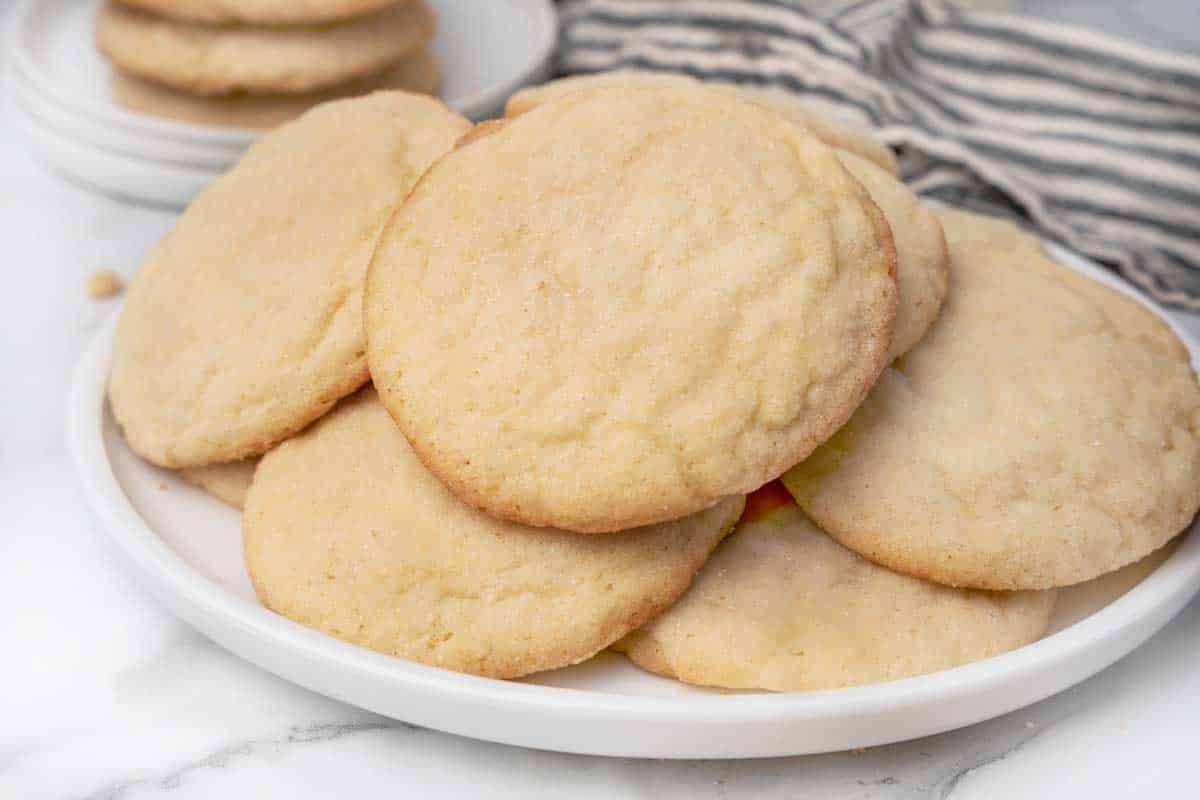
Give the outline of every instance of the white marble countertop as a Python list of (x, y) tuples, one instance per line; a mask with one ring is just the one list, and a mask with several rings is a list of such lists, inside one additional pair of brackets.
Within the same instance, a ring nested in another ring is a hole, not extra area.
[[(113, 268), (129, 277), (143, 254), (170, 225), (172, 214), (119, 203), (66, 182), (31, 162), (0, 111), (0, 232), (4, 246), (4, 290), (0, 297), (0, 362), (4, 375), (0, 408), (0, 788), (0, 798), (175, 798), (372, 796), (386, 791), (398, 797), (605, 798), (1020, 798), (1197, 797), (1195, 758), (1200, 751), (1200, 601), (1191, 606), (1143, 648), (1075, 689), (1014, 714), (949, 734), (857, 753), (741, 762), (663, 762), (567, 756), (477, 742), (392, 722), (292, 686), (223, 651), (165, 612), (128, 580), (86, 510), (64, 450), (63, 414), (72, 366), (91, 334), (117, 303), (87, 300), (83, 282), (94, 269)], [(1183, 322), (1200, 334), (1200, 316)]]

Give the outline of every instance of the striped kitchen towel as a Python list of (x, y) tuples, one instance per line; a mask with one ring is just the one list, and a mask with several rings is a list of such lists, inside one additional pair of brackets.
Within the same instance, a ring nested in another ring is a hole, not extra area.
[(1172, 306), (1200, 311), (1200, 60), (1156, 51), (1085, 30), (1005, 15), (957, 12), (938, 0), (858, 0), (816, 4), (790, 0), (569, 0), (563, 4), (562, 73), (628, 68), (680, 71), (694, 76), (790, 89), (851, 119), (876, 127), (881, 138), (899, 150), (903, 177), (922, 195), (992, 213), (1016, 214), (1044, 235), (1112, 267), (1155, 298)]

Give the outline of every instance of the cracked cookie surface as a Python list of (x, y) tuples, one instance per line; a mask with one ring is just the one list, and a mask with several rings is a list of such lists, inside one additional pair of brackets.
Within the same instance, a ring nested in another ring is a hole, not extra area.
[(487, 130), (433, 166), (388, 225), (370, 267), (365, 306), (370, 368), (379, 393), (425, 464), (464, 501), (503, 519), (582, 532), (607, 532), (685, 516), (774, 479), (831, 434), (857, 406), (885, 363), (896, 312), (895, 257), (891, 235), (879, 210), (838, 161), (836, 151), (765, 109), (718, 90), (687, 86), (597, 90), (570, 94)]
[(643, 669), (694, 684), (729, 688), (805, 691), (878, 683), (934, 672), (981, 660), (1035, 641), (1045, 633), (1055, 602), (1055, 591), (997, 592), (950, 588), (888, 570), (839, 545), (806, 517), (776, 482), (748, 497), (746, 513), (733, 533), (719, 546), (682, 598), (662, 614), (615, 646)]
[(1051, 260), (1037, 240), (1008, 223), (959, 211), (939, 210), (951, 255), (950, 290), (938, 320), (919, 344), (884, 374), (861, 407), (839, 433), (783, 479), (809, 515), (843, 545), (893, 569), (951, 585), (993, 589), (1034, 589), (1078, 583), (1141, 559), (1188, 526), (1200, 505), (1200, 392), (1185, 348), (1163, 321), (1136, 301)]
[(566, 77), (519, 91), (510, 98), (506, 106), (506, 116), (518, 116), (544, 103), (578, 91), (601, 88), (638, 87), (674, 87), (703, 86), (735, 93), (747, 100), (768, 108), (804, 128), (830, 146), (848, 151), (874, 163), (894, 176), (898, 171), (896, 157), (888, 146), (875, 139), (870, 130), (844, 122), (816, 107), (802, 97), (779, 90), (751, 87), (722, 82), (705, 82), (677, 73), (630, 70), (622, 70), (595, 74)]
[[(768, 108), (809, 131), (819, 139), (844, 153), (840, 158), (845, 168), (862, 184), (887, 220), (895, 241), (900, 302), (889, 361), (911, 349), (936, 317), (947, 290), (948, 257), (941, 227), (932, 210), (923, 206), (915, 195), (895, 177), (898, 170), (894, 153), (865, 130), (841, 123), (807, 104), (803, 98), (777, 90), (710, 81), (702, 85), (735, 92), (750, 101)], [(510, 99), (505, 113), (515, 117), (551, 100), (570, 93), (595, 88), (630, 86), (701, 86), (697, 80), (681, 74), (633, 71), (619, 71), (564, 78), (520, 91)]]
[(710, 509), (678, 521), (596, 538), (500, 522), (462, 504), (422, 465), (371, 388), (365, 388), (301, 435), (285, 442), (262, 459), (249, 494), (243, 520), (246, 566), (264, 605), (304, 625), (378, 651), (440, 667), (492, 677), (510, 678), (583, 661), (667, 607), (685, 590), (714, 547), (734, 525), (744, 505), (743, 497), (729, 498)]
[(326, 104), (262, 138), (230, 171), (203, 190), (142, 265), (129, 290), (116, 332), (109, 392), (112, 409), (132, 448), (144, 458), (166, 467), (188, 467), (236, 460), (259, 454), (312, 421), (368, 380), (361, 310), (362, 284), (375, 239), (391, 211), (428, 165), (470, 127), (468, 122), (432, 98), (393, 92)]

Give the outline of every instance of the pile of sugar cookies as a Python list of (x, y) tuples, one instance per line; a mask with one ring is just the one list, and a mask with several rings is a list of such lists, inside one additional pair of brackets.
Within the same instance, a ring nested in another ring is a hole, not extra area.
[(427, 47), (435, 31), (435, 17), (422, 0), (122, 0), (107, 0), (96, 17), (96, 42), (102, 54), (114, 65), (110, 88), (117, 103), (137, 112), (195, 123), (265, 129), (295, 118), (319, 103), (390, 89), (436, 95), (441, 74)]
[(243, 510), (244, 561), (262, 604), (294, 621), (382, 653), (472, 674), (508, 679), (578, 663), (611, 646), (645, 669), (701, 686), (792, 691), (866, 684), (947, 669), (1025, 645), (1045, 634), (1058, 588), (1091, 579), (1144, 558), (1189, 526), (1200, 504), (1200, 391), (1183, 344), (1144, 306), (1052, 261), (1037, 240), (1009, 223), (957, 210), (926, 208), (896, 177), (893, 155), (864, 132), (831, 122), (794, 97), (665, 75), (618, 73), (559, 81), (513, 96), (505, 119), (472, 125), (431, 98), (392, 91), (325, 104), (269, 134), (197, 198), (139, 270), (118, 323), (110, 384), (111, 408), (133, 450), (155, 464), (178, 470)]

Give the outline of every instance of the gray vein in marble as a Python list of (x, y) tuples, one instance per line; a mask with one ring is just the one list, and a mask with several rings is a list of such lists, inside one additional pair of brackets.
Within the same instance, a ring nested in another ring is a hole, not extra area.
[(1050, 726), (1033, 729), (1029, 734), (1023, 737), (1007, 748), (999, 752), (986, 756), (982, 759), (969, 764), (941, 781), (935, 786), (936, 792), (933, 796), (938, 800), (949, 800), (962, 780), (969, 775), (988, 766), (1005, 760), (1028, 744), (1041, 736)]
[(399, 729), (418, 729), (406, 723), (387, 721), (380, 722), (324, 723), (290, 728), (285, 736), (251, 739), (230, 745), (198, 759), (185, 763), (165, 775), (117, 783), (85, 796), (84, 800), (121, 800), (142, 789), (172, 790), (178, 788), (193, 773), (204, 770), (225, 768), (233, 761), (268, 753), (276, 753), (298, 746), (331, 741), (360, 734)]

